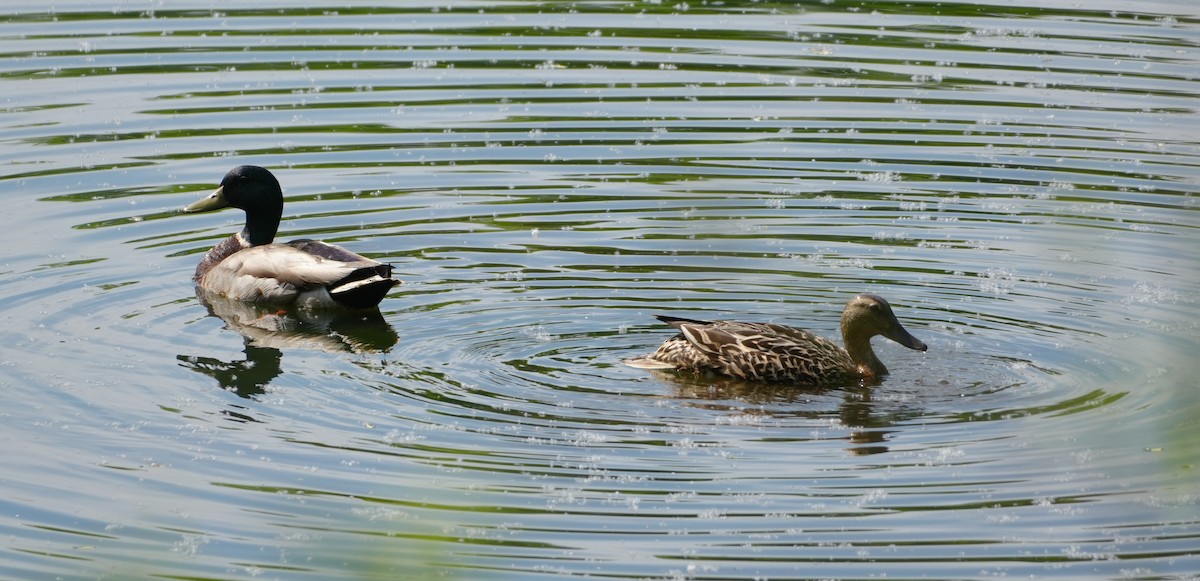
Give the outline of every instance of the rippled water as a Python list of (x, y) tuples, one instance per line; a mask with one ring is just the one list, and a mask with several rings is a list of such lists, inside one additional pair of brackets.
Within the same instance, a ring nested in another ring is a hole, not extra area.
[[(627, 578), (634, 579), (937, 578), (1175, 579), (1200, 577), (1200, 381), (1196, 189), (1200, 186), (1200, 12), (1194, 2), (845, 3), (724, 2), (340, 4), (215, 9), (208, 2), (20, 3), (0, 7), (0, 185), (4, 192), (0, 441), (0, 578)], [(271, 168), (288, 196), (282, 238), (319, 237), (393, 264), (405, 282), (384, 301), (379, 317), (301, 319), (243, 305), (198, 301), (189, 278), (202, 252), (241, 225), (239, 212), (181, 216), (178, 209), (212, 189), (227, 169), (246, 162)], [(925, 354), (875, 340), (892, 373), (880, 386), (809, 389), (750, 385), (631, 369), (620, 364), (672, 335), (653, 314), (789, 322), (834, 338), (843, 303), (863, 290), (887, 296), (907, 328), (930, 346)]]

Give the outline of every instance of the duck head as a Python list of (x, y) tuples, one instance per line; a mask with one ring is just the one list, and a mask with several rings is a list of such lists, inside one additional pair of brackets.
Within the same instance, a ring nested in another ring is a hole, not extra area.
[(282, 216), (283, 198), (282, 191), (278, 181), (268, 170), (257, 166), (243, 165), (230, 170), (223, 178), (219, 187), (208, 196), (185, 207), (183, 212), (202, 212), (231, 207), (243, 210), (247, 217), (246, 227), (243, 234), (252, 246), (272, 243)]
[(887, 370), (883, 363), (876, 357), (870, 344), (870, 339), (879, 334), (912, 350), (927, 351), (927, 345), (912, 335), (904, 328), (896, 317), (887, 301), (878, 295), (864, 293), (855, 297), (848, 302), (842, 316), (841, 327), (846, 349), (861, 375), (871, 379), (887, 374)]

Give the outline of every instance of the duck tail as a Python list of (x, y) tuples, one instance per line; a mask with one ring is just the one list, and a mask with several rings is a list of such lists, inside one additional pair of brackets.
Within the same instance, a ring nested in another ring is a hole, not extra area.
[(706, 326), (712, 324), (712, 322), (672, 316), (668, 315), (654, 315), (658, 320), (671, 326), (678, 329), (682, 324), (688, 324)]
[(669, 369), (675, 369), (676, 365), (656, 359), (651, 356), (643, 356), (624, 360), (623, 363), (628, 366), (641, 369), (647, 369), (651, 370), (656, 369), (664, 370)]
[(387, 264), (377, 264), (357, 269), (353, 272), (329, 287), (329, 294), (335, 301), (349, 308), (366, 309), (378, 306), (388, 291), (402, 281), (391, 278), (392, 266)]

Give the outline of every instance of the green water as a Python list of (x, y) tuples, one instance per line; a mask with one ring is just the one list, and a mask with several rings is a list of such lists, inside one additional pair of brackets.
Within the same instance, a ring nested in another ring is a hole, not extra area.
[[(207, 3), (13, 4), (0, 9), (0, 183), (6, 203), (0, 281), (0, 444), (0, 578), (368, 579), (810, 579), (922, 578), (1189, 579), (1200, 573), (1198, 295), (1196, 192), (1200, 183), (1198, 9), (1191, 3), (851, 3), (827, 2), (308, 4), (216, 9)], [(370, 320), (274, 318), (275, 312), (198, 301), (190, 278), (201, 253), (242, 225), (238, 211), (186, 216), (179, 212), (239, 163), (270, 167), (287, 196), (281, 239), (317, 237), (393, 264), (403, 281)], [(621, 365), (672, 335), (653, 314), (784, 322), (836, 338), (842, 304), (864, 290), (885, 296), (928, 353), (875, 340), (891, 374), (876, 388), (759, 386), (649, 372)]]

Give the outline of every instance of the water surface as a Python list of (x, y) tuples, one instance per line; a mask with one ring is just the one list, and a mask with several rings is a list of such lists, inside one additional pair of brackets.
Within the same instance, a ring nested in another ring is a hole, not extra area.
[[(2, 296), (0, 576), (7, 578), (626, 578), (637, 579), (922, 578), (1187, 579), (1200, 573), (1198, 330), (1198, 232), (1200, 15), (1191, 3), (828, 3), (719, 2), (346, 4), (216, 8), (204, 2), (11, 4), (0, 12), (0, 178), (6, 201)], [(270, 167), (286, 190), (282, 238), (317, 237), (393, 264), (405, 283), (384, 300), (378, 317), (306, 319), (196, 298), (190, 278), (201, 253), (240, 226), (240, 213), (179, 214), (239, 163)], [(875, 347), (892, 372), (879, 386), (812, 388), (748, 385), (623, 367), (672, 334), (653, 314), (786, 322), (835, 338), (842, 304), (859, 291), (885, 295), (907, 328), (930, 346), (923, 355), (877, 338)]]

